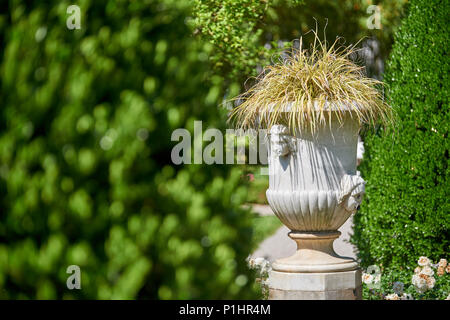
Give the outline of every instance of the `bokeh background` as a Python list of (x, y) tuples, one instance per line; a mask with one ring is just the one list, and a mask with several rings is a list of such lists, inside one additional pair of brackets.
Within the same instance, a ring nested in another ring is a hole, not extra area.
[[(186, 128), (193, 134), (194, 119), (203, 121), (203, 128), (227, 129), (227, 111), (222, 102), (242, 92), (246, 79), (259, 73), (264, 65), (270, 63), (278, 51), (316, 26), (330, 42), (340, 35), (347, 46), (361, 39), (359, 62), (367, 68), (367, 75), (381, 79), (401, 20), (405, 15), (406, 1), (245, 0), (241, 1), (157, 0), (128, 1), (123, 0), (35, 1), (8, 0), (0, 5), (0, 299), (236, 299), (259, 298), (261, 293), (253, 271), (248, 268), (246, 259), (263, 238), (279, 226), (273, 220), (260, 218), (243, 205), (250, 202), (265, 202), (266, 176), (258, 175), (258, 168), (250, 166), (214, 165), (174, 165), (170, 158), (172, 146), (171, 135), (176, 128)], [(66, 27), (67, 7), (74, 4), (81, 8), (81, 30), (70, 30)], [(80, 265), (82, 275), (81, 290), (67, 290), (68, 265)], [(381, 14), (380, 29), (368, 29), (368, 8), (377, 4)], [(366, 253), (365, 262), (372, 262), (377, 259)], [(248, 173), (253, 173), (256, 179), (248, 179)]]

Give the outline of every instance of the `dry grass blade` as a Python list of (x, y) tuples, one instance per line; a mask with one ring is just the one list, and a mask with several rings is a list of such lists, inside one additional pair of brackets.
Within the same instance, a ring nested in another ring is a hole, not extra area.
[(343, 47), (338, 47), (338, 38), (328, 49), (326, 43), (319, 40), (317, 33), (313, 31), (315, 38), (314, 43), (309, 50), (304, 49), (302, 38), (298, 49), (293, 48), (291, 54), (285, 59), (274, 65), (267, 66), (257, 78), (257, 83), (245, 93), (237, 97), (242, 103), (231, 111), (230, 118), (241, 128), (270, 127), (275, 124), (282, 122), (287, 123), (292, 131), (306, 129), (314, 132), (318, 125), (324, 125), (331, 120), (331, 113), (335, 113), (341, 120), (344, 113), (351, 111), (361, 124), (368, 123), (372, 125), (379, 121), (386, 125), (392, 121), (393, 115), (392, 109), (385, 101), (379, 89), (384, 84), (376, 79), (369, 78), (364, 75), (364, 69), (353, 62), (348, 57), (356, 51), (355, 46)]

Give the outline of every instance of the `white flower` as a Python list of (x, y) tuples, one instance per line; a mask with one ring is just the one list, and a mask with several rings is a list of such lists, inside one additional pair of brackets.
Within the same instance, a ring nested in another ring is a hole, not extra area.
[(446, 259), (440, 259), (439, 264), (438, 262), (439, 267), (441, 267), (445, 268), (447, 265), (448, 264)]
[(271, 269), (271, 265), (269, 261), (261, 257), (257, 257), (259, 258), (254, 258), (249, 260), (249, 264), (250, 268), (255, 269), (262, 273), (267, 272), (269, 272)]
[(253, 259), (253, 264), (258, 267), (262, 266), (264, 263), (265, 259), (261, 257), (260, 257)]
[(418, 274), (419, 273), (420, 273), (422, 269), (420, 267), (416, 267), (414, 270), (414, 273)]
[(414, 274), (412, 277), (412, 281), (411, 281), (414, 286), (417, 286), (420, 280), (420, 278), (418, 274)]
[(423, 274), (429, 276), (433, 276), (434, 274), (434, 272), (430, 266), (426, 266), (421, 270), (420, 274)]
[(407, 294), (405, 293), (400, 297), (402, 301), (403, 300), (414, 300), (413, 296), (411, 294)]
[(398, 295), (395, 293), (394, 294), (390, 294), (385, 297), (385, 300), (400, 300)]
[(259, 268), (264, 259), (265, 258), (250, 258), (248, 261), (249, 266), (253, 269), (254, 268)]
[(366, 284), (371, 284), (373, 281), (373, 276), (371, 274), (363, 273), (362, 278), (362, 282)]
[(435, 278), (431, 276), (432, 277), (428, 277), (426, 280), (426, 282), (428, 289), (430, 289), (434, 288), (435, 282), (436, 282)]
[(269, 261), (267, 260), (265, 260), (261, 267), (261, 271), (262, 273), (266, 272), (270, 272), (271, 270), (271, 265)]
[(431, 264), (431, 262), (429, 258), (424, 256), (421, 256), (418, 261), (418, 265), (423, 266), (430, 266)]
[(404, 288), (404, 284), (401, 282), (395, 282), (393, 285), (393, 290), (396, 294), (401, 295), (403, 292)]
[(415, 287), (416, 291), (420, 293), (424, 293), (428, 289), (427, 282), (425, 278), (428, 276), (423, 275), (423, 277), (417, 274), (414, 274), (412, 278), (412, 283)]

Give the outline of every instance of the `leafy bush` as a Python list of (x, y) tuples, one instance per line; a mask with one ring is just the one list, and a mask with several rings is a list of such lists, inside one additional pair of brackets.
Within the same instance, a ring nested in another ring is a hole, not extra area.
[(257, 43), (263, 31), (256, 26), (263, 17), (269, 3), (257, 0), (245, 0), (241, 1), (229, 0), (194, 0), (194, 16), (191, 22), (195, 29), (194, 33), (199, 34), (206, 39), (217, 49), (211, 57), (216, 67), (230, 71), (233, 71), (233, 76), (237, 76), (243, 72), (246, 74), (252, 74), (258, 62), (262, 59), (268, 59), (271, 51)]
[[(234, 81), (237, 77), (242, 79), (239, 83), (248, 77), (257, 75), (259, 67), (272, 63), (280, 46), (288, 46), (289, 42), (300, 37), (314, 28), (317, 22), (324, 30), (327, 39), (333, 41), (337, 36), (343, 37), (350, 45), (367, 36), (377, 41), (371, 53), (373, 59), (367, 67), (368, 74), (379, 76), (385, 59), (390, 51), (392, 44), (393, 33), (398, 26), (401, 17), (400, 13), (407, 0), (376, 0), (377, 9), (380, 14), (380, 29), (368, 28), (368, 22), (374, 21), (374, 1), (349, 0), (341, 1), (317, 0), (240, 0), (193, 0), (195, 9), (189, 22), (195, 29), (194, 33), (207, 40), (213, 47), (210, 58), (218, 69), (224, 71), (226, 78)], [(309, 43), (314, 42), (314, 36), (303, 38)]]
[(365, 159), (360, 169), (366, 182), (366, 197), (359, 212), (354, 219), (355, 226), (353, 240), (359, 249), (363, 267), (376, 263), (386, 269), (399, 270), (409, 270), (419, 256), (426, 252), (433, 261), (447, 255), (450, 244), (449, 234), (450, 218), (448, 178), (449, 174), (448, 159), (449, 142), (448, 138), (449, 120), (449, 65), (448, 52), (449, 34), (446, 30), (449, 22), (448, 14), (450, 5), (448, 1), (437, 1), (415, 0), (410, 2), (408, 15), (403, 22), (397, 35), (392, 54), (388, 63), (385, 79), (389, 88), (388, 95), (390, 103), (398, 114), (398, 125), (395, 132), (379, 130), (365, 137)]
[[(68, 1), (2, 2), (0, 13), (1, 81), (0, 102), (0, 298), (162, 298), (255, 298), (254, 278), (245, 261), (252, 247), (251, 214), (240, 207), (246, 196), (246, 188), (240, 180), (240, 171), (226, 166), (191, 165), (186, 167), (171, 165), (171, 132), (183, 126), (193, 132), (194, 119), (201, 119), (209, 126), (221, 128), (227, 118), (217, 107), (223, 95), (223, 79), (217, 76), (207, 81), (209, 46), (192, 38), (185, 21), (190, 9), (190, 1), (78, 1), (81, 10), (81, 30), (68, 30), (66, 25)], [(68, 290), (66, 269), (70, 264), (81, 267), (81, 290)]]

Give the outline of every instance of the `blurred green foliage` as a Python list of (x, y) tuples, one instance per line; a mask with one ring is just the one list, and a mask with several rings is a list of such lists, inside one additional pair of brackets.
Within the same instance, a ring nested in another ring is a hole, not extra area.
[[(242, 183), (240, 170), (224, 165), (215, 166), (199, 165), (171, 166), (171, 132), (182, 126), (193, 132), (194, 119), (202, 119), (205, 127), (224, 128), (226, 115), (218, 106), (224, 94), (222, 76), (210, 76), (208, 56), (213, 47), (193, 37), (187, 23), (192, 2), (176, 0), (142, 1), (108, 0), (82, 0), (75, 2), (81, 9), (81, 30), (69, 30), (66, 25), (68, 1), (12, 1), (0, 3), (1, 90), (0, 96), (0, 299), (37, 298), (42, 299), (65, 298), (225, 299), (257, 297), (254, 278), (245, 261), (252, 247), (252, 214), (240, 207), (246, 197), (246, 185)], [(68, 290), (66, 269), (70, 264), (81, 267), (81, 290)]]
[(251, 165), (246, 165), (245, 168), (245, 172), (248, 172), (246, 176), (249, 182), (249, 187), (248, 191), (247, 200), (250, 203), (264, 204), (268, 204), (266, 196), (266, 191), (269, 186), (268, 174), (261, 174), (261, 166)]
[(278, 229), (284, 225), (281, 222), (275, 215), (271, 215), (265, 216), (255, 215), (253, 219), (253, 224), (255, 237), (254, 241), (255, 245), (253, 249), (256, 250), (258, 246), (257, 245), (273, 234)]
[(450, 216), (448, 179), (449, 175), (449, 146), (448, 133), (450, 120), (449, 97), (449, 84), (450, 62), (448, 58), (449, 35), (448, 31), (450, 6), (448, 1), (440, 1), (412, 0), (409, 6), (409, 13), (403, 22), (397, 35), (385, 78), (388, 86), (388, 100), (398, 114), (398, 125), (394, 132), (379, 130), (365, 137), (366, 149), (365, 158), (361, 170), (363, 177), (367, 180), (366, 197), (359, 212), (354, 219), (355, 227), (353, 241), (359, 249), (363, 267), (376, 263), (384, 268), (391, 268), (391, 272), (414, 266), (419, 256), (427, 256), (434, 260), (448, 257), (450, 245)]

